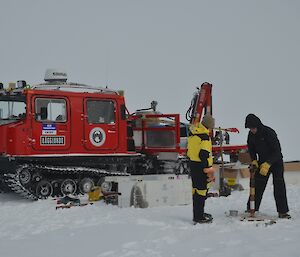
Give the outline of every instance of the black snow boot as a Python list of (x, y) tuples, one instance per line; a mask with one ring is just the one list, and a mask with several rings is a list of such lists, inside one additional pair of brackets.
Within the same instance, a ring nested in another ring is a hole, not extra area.
[(203, 216), (209, 218), (213, 219), (212, 215), (208, 213), (204, 213)]
[(210, 217), (205, 216), (202, 218), (197, 220), (193, 220), (194, 224), (195, 225), (199, 223), (200, 224), (208, 223), (212, 223), (213, 219), (214, 218)]
[(291, 215), (287, 213), (279, 213), (278, 216), (279, 218), (284, 219), (291, 219)]

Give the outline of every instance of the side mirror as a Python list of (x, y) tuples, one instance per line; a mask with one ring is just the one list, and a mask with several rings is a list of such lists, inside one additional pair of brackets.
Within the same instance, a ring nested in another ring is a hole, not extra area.
[(122, 120), (126, 120), (126, 109), (125, 105), (121, 105), (120, 109), (121, 117)]

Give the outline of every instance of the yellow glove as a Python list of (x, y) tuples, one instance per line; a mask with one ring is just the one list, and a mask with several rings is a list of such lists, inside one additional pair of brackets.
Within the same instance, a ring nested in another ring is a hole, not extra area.
[(265, 162), (261, 164), (260, 169), (260, 174), (264, 176), (266, 176), (271, 166), (268, 162)]
[(251, 163), (251, 165), (258, 169), (259, 167), (258, 161), (257, 160), (253, 160)]

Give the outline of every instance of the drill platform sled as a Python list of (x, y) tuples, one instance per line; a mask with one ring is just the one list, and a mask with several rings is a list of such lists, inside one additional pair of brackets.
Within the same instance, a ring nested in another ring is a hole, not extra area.
[(250, 172), (249, 187), (249, 206), (250, 208), (242, 215), (241, 216), (240, 220), (243, 221), (247, 221), (251, 222), (255, 221), (260, 222), (270, 222), (274, 225), (276, 223), (276, 219), (273, 217), (263, 214), (256, 212), (255, 207), (255, 173), (260, 171), (259, 170), (255, 165), (250, 164), (250, 169), (249, 167)]
[[(189, 169), (186, 154), (187, 124), (180, 122), (180, 114), (162, 114), (156, 110), (156, 102), (152, 103), (151, 108), (142, 109), (130, 114), (126, 107), (124, 95), (115, 90), (75, 83), (67, 83), (67, 73), (55, 70), (47, 70), (45, 77), (45, 82), (28, 87), (25, 81), (8, 90), (0, 89), (0, 172), (3, 184), (11, 190), (25, 197), (33, 200), (56, 196), (86, 194), (95, 186), (102, 186), (105, 176), (119, 176), (161, 174), (189, 174)], [(205, 82), (197, 92), (196, 102), (198, 106), (193, 113), (200, 120), (203, 112), (211, 109), (211, 84)], [(231, 155), (236, 155), (240, 149), (244, 150), (245, 146), (229, 146), (223, 146), (223, 151)], [(107, 191), (118, 191), (117, 186), (112, 182)], [(219, 152), (219, 145), (213, 148), (214, 153)]]
[(249, 171), (250, 169), (249, 190), (249, 201), (250, 205), (249, 206), (250, 208), (240, 215), (237, 215), (238, 211), (234, 211), (234, 215), (229, 214), (225, 213), (227, 217), (235, 217), (239, 218), (240, 221), (247, 222), (252, 222), (257, 224), (262, 224), (265, 226), (276, 224), (277, 220), (277, 218), (269, 215), (258, 212), (255, 209), (255, 173), (260, 171), (258, 169), (255, 165), (250, 164)]

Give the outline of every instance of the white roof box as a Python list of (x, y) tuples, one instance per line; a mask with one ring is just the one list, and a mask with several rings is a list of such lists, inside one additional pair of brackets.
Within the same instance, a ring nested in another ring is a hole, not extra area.
[(66, 82), (67, 80), (67, 73), (64, 71), (56, 69), (47, 69), (45, 73), (45, 78), (43, 79), (47, 82)]

